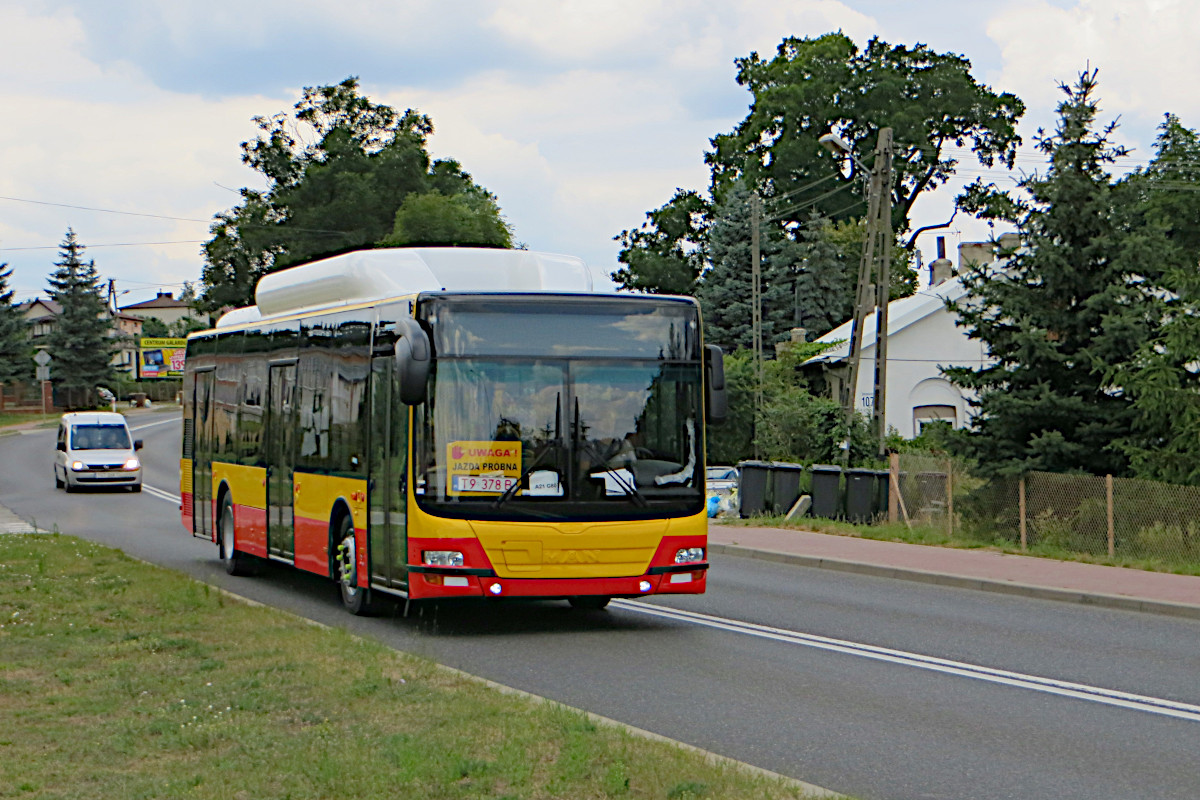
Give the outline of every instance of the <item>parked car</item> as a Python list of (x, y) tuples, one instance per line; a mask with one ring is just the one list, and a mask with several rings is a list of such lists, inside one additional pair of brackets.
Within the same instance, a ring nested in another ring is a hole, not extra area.
[(738, 468), (729, 466), (708, 466), (706, 470), (706, 484), (708, 492), (721, 491), (729, 491), (736, 488), (739, 475)]
[(142, 466), (136, 451), (143, 448), (143, 440), (133, 440), (123, 415), (110, 412), (76, 412), (63, 415), (58, 430), (54, 474), (56, 488), (63, 488), (69, 493), (85, 486), (125, 486), (135, 493), (142, 490)]

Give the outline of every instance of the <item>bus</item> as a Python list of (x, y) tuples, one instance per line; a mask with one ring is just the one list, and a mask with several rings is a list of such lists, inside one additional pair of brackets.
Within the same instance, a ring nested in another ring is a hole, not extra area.
[(395, 248), (352, 252), (268, 274), (257, 283), (254, 305), (225, 313), (212, 329), (191, 334), (186, 345), (181, 473), (182, 523), (195, 536), (212, 540), (229, 574), (252, 574), (267, 559), (333, 579), (345, 608), (360, 615), (385, 594), (412, 601), (463, 597), (567, 599), (575, 608), (602, 609), (611, 598), (705, 591), (708, 565), (703, 425), (723, 418), (726, 402), (721, 350), (702, 341), (700, 311), (693, 298), (594, 292), (588, 267), (579, 258), (527, 251), (468, 248)]

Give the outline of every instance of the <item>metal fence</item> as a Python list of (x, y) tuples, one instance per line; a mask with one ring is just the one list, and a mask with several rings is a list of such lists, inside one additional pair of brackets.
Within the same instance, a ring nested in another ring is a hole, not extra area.
[(1168, 566), (1200, 566), (1200, 487), (1182, 486), (1134, 479), (1035, 472), (1020, 477), (981, 479), (959, 461), (913, 454), (893, 456), (891, 518), (934, 527), (952, 536), (1018, 547), (1023, 550), (1059, 551), (1117, 558), (1158, 560)]

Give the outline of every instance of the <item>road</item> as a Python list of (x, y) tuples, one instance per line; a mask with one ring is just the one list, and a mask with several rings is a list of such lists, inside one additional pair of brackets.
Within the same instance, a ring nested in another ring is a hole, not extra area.
[(590, 711), (780, 773), (863, 798), (1075, 798), (1093, 800), (1200, 798), (1200, 622), (723, 557), (715, 559), (706, 596), (615, 602), (604, 612), (577, 612), (560, 602), (443, 604), (402, 619), (397, 606), (372, 619), (344, 614), (330, 582), (270, 564), (257, 578), (227, 577), (212, 545), (184, 533), (177, 514), (179, 417), (150, 415), (132, 421), (142, 439), (147, 490), (140, 495), (100, 492), (68, 495), (52, 488), (53, 431), (46, 430), (0, 438), (0, 502), (36, 524), (104, 543), (268, 604), (348, 629), (483, 677)]

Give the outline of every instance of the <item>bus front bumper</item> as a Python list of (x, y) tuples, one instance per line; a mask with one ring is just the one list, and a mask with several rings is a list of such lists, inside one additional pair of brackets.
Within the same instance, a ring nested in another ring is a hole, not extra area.
[(490, 570), (420, 567), (410, 567), (409, 596), (414, 599), (454, 597), (486, 597), (496, 599), (517, 597), (550, 599), (583, 596), (634, 597), (658, 594), (700, 594), (705, 592), (708, 563), (695, 563), (666, 567), (653, 567), (644, 575), (623, 577), (544, 579), (498, 577)]

